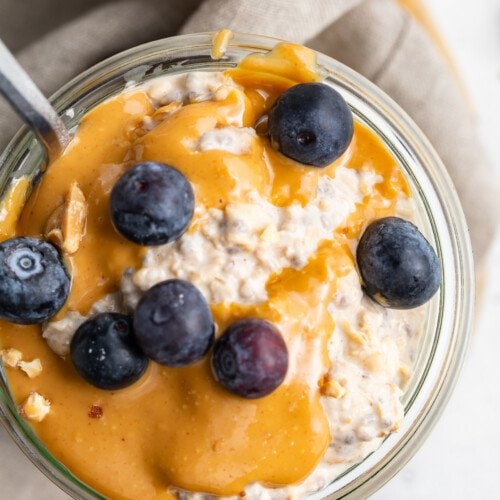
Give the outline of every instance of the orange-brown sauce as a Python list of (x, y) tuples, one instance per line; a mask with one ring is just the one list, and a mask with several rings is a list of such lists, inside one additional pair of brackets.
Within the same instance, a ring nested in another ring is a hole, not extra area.
[[(108, 392), (94, 388), (78, 377), (69, 360), (60, 358), (49, 349), (38, 326), (18, 326), (0, 321), (0, 346), (20, 349), (26, 359), (41, 358), (44, 372), (32, 381), (18, 370), (8, 369), (9, 382), (16, 401), (20, 403), (32, 391), (38, 391), (53, 403), (46, 420), (32, 425), (49, 450), (76, 475), (103, 494), (113, 498), (169, 498), (168, 485), (222, 495), (237, 494), (255, 480), (276, 487), (302, 481), (319, 462), (331, 438), (328, 421), (320, 401), (320, 382), (330, 366), (327, 348), (334, 326), (326, 307), (335, 291), (336, 279), (351, 271), (355, 263), (347, 240), (357, 237), (369, 219), (394, 213), (396, 198), (409, 190), (395, 160), (371, 131), (356, 123), (354, 139), (346, 154), (348, 168), (372, 170), (384, 178), (335, 234), (333, 242), (323, 242), (302, 270), (284, 269), (267, 282), (268, 301), (259, 305), (211, 304), (218, 333), (238, 317), (257, 316), (273, 321), (283, 333), (290, 355), (290, 367), (285, 381), (273, 394), (258, 400), (243, 400), (224, 391), (212, 377), (208, 357), (186, 368), (168, 368), (152, 363), (141, 380), (127, 389)], [(318, 80), (311, 51), (285, 43), (268, 56), (251, 56), (228, 74), (243, 90), (230, 92), (224, 100), (187, 104), (146, 134), (137, 133), (143, 118), (155, 111), (144, 90), (125, 93), (98, 106), (83, 118), (74, 142), (66, 153), (50, 166), (24, 208), (15, 234), (42, 236), (47, 219), (62, 202), (71, 182), (77, 181), (89, 204), (86, 232), (79, 250), (68, 259), (73, 278), (71, 294), (63, 312), (74, 309), (85, 315), (95, 301), (120, 288), (121, 275), (127, 267), (139, 267), (144, 250), (119, 236), (110, 223), (108, 203), (109, 192), (120, 175), (138, 160), (155, 160), (172, 164), (184, 172), (194, 186), (197, 202), (207, 207), (223, 208), (229, 202), (237, 200), (245, 189), (253, 189), (276, 205), (285, 206), (295, 201), (305, 204), (315, 195), (319, 175), (334, 176), (340, 160), (322, 170), (301, 166), (274, 151), (265, 137), (256, 138), (251, 151), (241, 156), (219, 151), (198, 152), (188, 146), (204, 131), (227, 124), (229, 115), (243, 108), (244, 126), (253, 126), (279, 94), (295, 83)], [(92, 404), (103, 409), (101, 418), (88, 417)]]

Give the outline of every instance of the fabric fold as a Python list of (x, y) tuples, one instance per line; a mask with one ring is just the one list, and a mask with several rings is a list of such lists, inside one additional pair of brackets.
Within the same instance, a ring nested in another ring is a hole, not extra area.
[[(47, 96), (53, 94), (58, 88), (89, 67), (116, 53), (149, 41), (175, 35), (186, 19), (198, 5), (200, 0), (186, 0), (169, 2), (162, 0), (116, 0), (108, 2), (104, 1), (89, 10), (79, 3), (74, 5), (74, 14), (71, 20), (48, 32), (15, 54), (23, 67)], [(1, 151), (23, 123), (0, 97), (0, 149)], [(22, 11), (13, 0), (0, 0), (4, 4), (9, 4), (8, 8), (0, 6), (0, 12), (7, 12), (14, 17), (17, 10)]]
[[(51, 30), (22, 49), (17, 55), (21, 63), (47, 95), (88, 67), (117, 52), (151, 40), (182, 33), (217, 30), (224, 26), (236, 31), (264, 34), (308, 45), (343, 62), (376, 83), (401, 105), (423, 130), (440, 155), (448, 169), (461, 198), (470, 228), (476, 260), (480, 261), (486, 253), (496, 228), (495, 214), (498, 208), (499, 184), (482, 151), (467, 101), (450, 67), (423, 27), (394, 0), (204, 0), (93, 0), (89, 6), (75, 2), (72, 8), (66, 6), (62, 17), (70, 20), (53, 28), (53, 21), (48, 14), (41, 19)], [(4, 147), (22, 123), (4, 102), (0, 100), (0, 148)], [(12, 0), (0, 0), (0, 11), (15, 19), (16, 13), (26, 15), (26, 9)], [(60, 0), (47, 0), (47, 6), (58, 7)], [(0, 29), (6, 21), (5, 15), (0, 21)]]
[(218, 30), (226, 26), (234, 31), (272, 36), (297, 43), (303, 43), (315, 35), (351, 9), (362, 2), (362, 0), (238, 0), (205, 0), (200, 7), (188, 20), (181, 30), (182, 33), (188, 33)]

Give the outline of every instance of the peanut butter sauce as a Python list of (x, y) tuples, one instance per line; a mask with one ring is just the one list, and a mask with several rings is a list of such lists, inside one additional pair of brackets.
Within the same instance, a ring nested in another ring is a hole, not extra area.
[[(236, 69), (226, 72), (242, 89), (231, 88), (223, 99), (186, 104), (146, 134), (141, 131), (142, 120), (156, 111), (144, 90), (129, 91), (97, 106), (84, 117), (69, 150), (51, 165), (25, 206), (15, 234), (41, 236), (52, 213), (61, 205), (72, 182), (77, 182), (88, 203), (86, 232), (76, 253), (66, 257), (73, 278), (70, 298), (58, 317), (73, 309), (85, 315), (95, 301), (119, 289), (123, 270), (140, 267), (145, 250), (119, 236), (110, 223), (108, 195), (119, 176), (138, 161), (151, 160), (169, 163), (183, 172), (194, 186), (197, 204), (205, 209), (220, 208), (245, 196), (252, 189), (276, 205), (285, 206), (297, 201), (304, 205), (315, 195), (319, 176), (334, 176), (338, 164), (382, 175), (372, 194), (367, 194), (344, 226), (336, 231), (333, 241), (323, 242), (302, 270), (285, 269), (270, 278), (267, 284), (268, 301), (257, 305), (211, 304), (219, 334), (238, 317), (255, 316), (270, 320), (281, 330), (289, 350), (290, 366), (285, 382), (272, 394), (259, 400), (246, 400), (232, 395), (220, 387), (211, 374), (209, 356), (186, 368), (166, 368), (152, 362), (142, 380), (124, 390), (107, 392), (90, 386), (77, 375), (70, 362), (53, 353), (42, 338), (40, 326), (19, 326), (0, 321), (0, 347), (16, 347), (28, 358), (40, 357), (44, 371), (32, 381), (17, 370), (8, 369), (10, 387), (18, 403), (35, 390), (52, 402), (50, 414), (33, 428), (51, 453), (86, 483), (110, 498), (169, 498), (168, 486), (220, 495), (237, 494), (255, 480), (274, 487), (300, 482), (317, 466), (331, 439), (328, 421), (320, 400), (320, 384), (330, 365), (327, 347), (335, 325), (326, 308), (335, 292), (336, 280), (351, 271), (355, 265), (349, 241), (358, 237), (366, 224), (375, 217), (394, 214), (397, 196), (408, 194), (408, 187), (395, 161), (379, 139), (363, 125), (356, 123), (353, 143), (343, 157), (323, 170), (302, 166), (274, 151), (266, 137), (254, 137), (251, 150), (241, 156), (218, 150), (199, 152), (193, 146), (204, 131), (231, 124), (235, 116), (243, 116), (243, 126), (252, 127), (282, 91), (299, 82), (318, 81), (313, 52), (297, 45), (281, 44), (270, 54), (248, 56)], [(101, 418), (88, 417), (93, 405), (102, 409)], [(204, 222), (201, 210), (190, 231)], [(3, 224), (0, 232), (5, 238), (13, 233)]]

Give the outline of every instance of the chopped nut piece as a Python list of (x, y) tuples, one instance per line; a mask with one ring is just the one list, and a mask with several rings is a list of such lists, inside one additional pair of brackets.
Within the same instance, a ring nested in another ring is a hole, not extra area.
[(372, 373), (380, 373), (384, 368), (384, 362), (386, 361), (382, 354), (378, 352), (373, 352), (365, 357), (362, 361), (363, 365), (366, 369), (368, 371)]
[(98, 419), (102, 417), (103, 415), (103, 410), (101, 406), (97, 405), (91, 405), (88, 415), (91, 418)]
[(321, 385), (321, 394), (325, 396), (332, 397), (338, 399), (342, 398), (346, 394), (346, 390), (337, 380), (331, 379), (327, 375), (323, 381)]
[(42, 365), (40, 359), (36, 358), (29, 362), (19, 361), (18, 367), (27, 374), (29, 378), (33, 378), (39, 375), (42, 371)]
[(62, 228), (64, 237), (63, 249), (70, 254), (74, 253), (79, 249), (81, 238), (83, 237), (87, 214), (87, 206), (85, 198), (77, 183), (72, 183), (68, 194), (66, 198), (66, 208), (63, 220), (63, 224)]
[(0, 351), (2, 358), (4, 364), (10, 367), (15, 368), (22, 359), (22, 354), (19, 350), (12, 348), (11, 348), (4, 350)]
[(58, 206), (50, 216), (46, 224), (45, 231), (45, 235), (48, 240), (57, 246), (62, 247), (63, 243), (63, 237), (61, 228), (62, 226), (62, 221), (64, 213), (64, 203), (63, 205)]
[(26, 400), (21, 407), (21, 411), (24, 416), (29, 419), (37, 422), (41, 422), (46, 416), (50, 410), (50, 402), (37, 392), (31, 392)]
[(346, 321), (342, 321), (339, 325), (350, 340), (360, 345), (365, 345), (368, 340), (363, 332), (358, 332), (353, 329), (350, 323)]
[(59, 206), (48, 219), (45, 231), (45, 235), (47, 239), (59, 247), (65, 252), (69, 254), (73, 254), (79, 249), (80, 243), (84, 233), (87, 214), (87, 204), (83, 193), (76, 182), (73, 182), (67, 194), (63, 205)]
[(10, 367), (15, 368), (19, 368), (25, 372), (30, 378), (34, 378), (40, 374), (42, 370), (42, 365), (40, 359), (37, 358), (31, 361), (27, 362), (22, 360), (22, 354), (19, 350), (12, 348), (0, 351), (4, 364)]
[[(182, 108), (183, 104), (179, 101), (173, 101), (156, 109), (152, 116), (145, 116), (142, 121), (142, 127), (137, 128), (132, 131), (129, 138), (132, 142), (155, 128), (157, 126), (164, 120), (171, 116), (175, 112)], [(140, 150), (138, 155), (136, 152), (136, 158), (140, 160)]]
[(403, 364), (401, 364), (398, 371), (399, 376), (400, 380), (400, 384), (403, 388), (405, 386), (409, 379), (411, 374), (411, 370), (410, 369), (407, 365)]
[(182, 103), (177, 101), (173, 101), (166, 105), (162, 106), (155, 111), (152, 117), (156, 122), (161, 121), (168, 117), (174, 113), (182, 107)]

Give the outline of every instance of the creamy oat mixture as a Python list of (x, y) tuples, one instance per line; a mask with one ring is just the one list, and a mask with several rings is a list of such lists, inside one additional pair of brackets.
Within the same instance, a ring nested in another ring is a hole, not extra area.
[[(270, 276), (285, 268), (301, 269), (317, 250), (320, 242), (332, 239), (334, 230), (343, 224), (366, 194), (370, 194), (380, 178), (372, 172), (348, 169), (349, 157), (345, 154), (333, 177), (321, 176), (315, 197), (303, 207), (299, 202), (286, 207), (276, 207), (253, 191), (242, 193), (242, 203), (230, 203), (222, 210), (197, 206), (198, 224), (174, 243), (148, 249), (141, 268), (127, 270), (123, 277), (121, 293), (110, 295), (95, 304), (89, 314), (106, 311), (131, 311), (144, 291), (165, 279), (178, 278), (188, 280), (201, 290), (209, 303), (231, 302), (245, 304), (262, 303), (267, 297), (265, 285)], [(332, 363), (322, 401), (330, 423), (333, 440), (320, 464), (303, 484), (283, 489), (268, 489), (256, 484), (246, 488), (247, 498), (282, 498), (291, 493), (299, 494), (325, 486), (341, 472), (377, 448), (384, 437), (398, 428), (403, 417), (402, 390), (411, 373), (423, 320), (423, 310), (400, 311), (381, 307), (363, 294), (357, 273), (353, 271), (338, 280), (337, 291), (329, 309), (335, 323), (335, 330), (328, 348)], [(233, 83), (220, 73), (195, 73), (157, 79), (143, 86), (156, 106), (163, 110), (163, 117), (174, 111), (177, 103), (224, 99)], [(244, 156), (253, 146), (256, 131), (242, 126), (242, 117), (235, 115), (230, 125), (203, 133), (192, 147), (199, 151), (222, 150)], [(87, 318), (71, 310), (63, 319), (45, 324), (43, 334), (52, 350), (66, 357), (73, 332)], [(412, 218), (412, 204), (402, 197), (395, 215)], [(153, 129), (161, 120), (162, 112), (142, 123), (145, 130)], [(204, 495), (185, 494), (193, 499)]]

